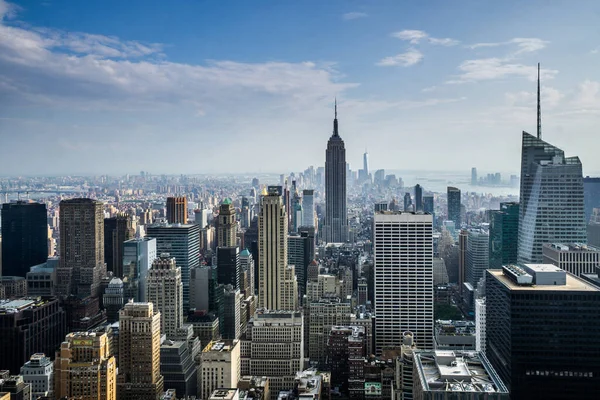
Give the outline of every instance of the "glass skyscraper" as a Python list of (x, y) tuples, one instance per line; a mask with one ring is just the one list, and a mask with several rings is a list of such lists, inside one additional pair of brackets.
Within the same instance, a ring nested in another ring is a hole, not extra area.
[(454, 222), (456, 229), (460, 229), (461, 225), (461, 192), (458, 188), (454, 187), (447, 187), (447, 219)]
[(517, 262), (518, 234), (519, 212), (519, 203), (514, 202), (500, 203), (500, 210), (492, 210), (490, 217), (490, 225), (489, 232), (490, 236), (489, 245), (489, 268), (496, 269), (500, 269), (502, 265), (513, 264)]
[(543, 262), (542, 247), (544, 243), (558, 242), (571, 243), (586, 243), (587, 237), (584, 208), (584, 193), (583, 188), (582, 165), (578, 157), (565, 157), (562, 150), (526, 132), (523, 132), (522, 149), (518, 251), (518, 261), (524, 263), (539, 263)]

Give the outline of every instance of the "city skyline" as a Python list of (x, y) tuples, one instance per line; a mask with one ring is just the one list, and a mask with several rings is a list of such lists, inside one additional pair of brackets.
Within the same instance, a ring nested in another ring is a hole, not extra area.
[[(594, 127), (600, 114), (600, 84), (593, 66), (598, 56), (598, 43), (591, 43), (595, 4), (591, 2), (541, 4), (537, 1), (524, 5), (510, 2), (495, 6), (493, 12), (468, 2), (457, 8), (437, 1), (427, 7), (403, 6), (389, 2), (377, 4), (336, 2), (321, 3), (244, 5), (230, 9), (221, 4), (153, 5), (132, 1), (118, 8), (110, 3), (90, 2), (78, 7), (54, 2), (0, 2), (0, 103), (5, 112), (0, 114), (0, 168), (8, 175), (133, 172), (141, 170), (180, 173), (180, 167), (161, 158), (182, 150), (196, 155), (195, 148), (208, 148), (216, 135), (231, 138), (231, 162), (223, 165), (215, 152), (202, 151), (202, 163), (189, 167), (191, 173), (234, 173), (248, 170), (244, 155), (253, 154), (253, 169), (260, 171), (296, 170), (323, 163), (316, 151), (327, 137), (333, 99), (337, 93), (349, 162), (357, 170), (365, 147), (369, 148), (371, 168), (439, 170), (451, 164), (453, 170), (468, 170), (474, 165), (483, 170), (518, 169), (520, 131), (535, 132), (536, 62), (541, 61), (543, 138), (581, 157), (585, 176), (600, 170), (600, 163), (593, 155)], [(451, 157), (467, 144), (495, 150), (496, 157), (487, 157), (485, 151), (474, 152), (468, 160)], [(534, 14), (537, 20), (552, 20), (565, 30), (532, 23)], [(426, 158), (419, 156), (421, 139), (429, 143)], [(285, 152), (282, 144), (294, 139), (294, 153)], [(146, 143), (145, 157), (133, 152)], [(23, 153), (29, 155), (27, 164), (20, 162)], [(363, 49), (360, 53), (347, 50), (353, 46)], [(568, 143), (573, 133), (579, 140)], [(441, 30), (439, 18), (447, 22)]]

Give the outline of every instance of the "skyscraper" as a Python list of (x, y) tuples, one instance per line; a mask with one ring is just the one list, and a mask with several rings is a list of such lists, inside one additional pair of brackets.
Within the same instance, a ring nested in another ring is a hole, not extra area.
[(454, 187), (447, 187), (447, 219), (454, 222), (456, 229), (460, 229), (461, 225), (461, 192), (458, 188)]
[(185, 224), (187, 223), (187, 199), (184, 195), (179, 197), (168, 197), (166, 205), (167, 217), (167, 221), (172, 224), (178, 223)]
[(181, 269), (181, 274), (183, 286), (183, 295), (184, 313), (189, 307), (189, 286), (190, 270), (199, 265), (199, 238), (200, 226), (195, 224), (154, 224), (147, 228), (147, 237), (156, 238), (157, 244), (157, 254), (168, 253), (176, 259), (177, 266)]
[(133, 238), (135, 233), (130, 226), (129, 217), (125, 215), (119, 215), (115, 217), (104, 219), (104, 256), (107, 267), (107, 271), (112, 271), (115, 277), (124, 278), (123, 263), (123, 256), (124, 242)]
[(472, 167), (471, 172), (471, 185), (473, 186), (477, 186), (478, 182), (478, 178), (477, 169), (476, 167)]
[(2, 224), (1, 235), (2, 240), (0, 270), (2, 276), (16, 276), (25, 277), (30, 267), (44, 263), (48, 254), (48, 243), (47, 212), (45, 204), (23, 201), (12, 203), (2, 204), (1, 219)]
[(404, 211), (407, 212), (413, 211), (412, 202), (411, 196), (409, 192), (406, 192), (404, 196)]
[(415, 211), (424, 211), (423, 207), (423, 189), (421, 185), (417, 184), (416, 186), (415, 184)]
[(434, 226), (436, 225), (435, 217), (434, 202), (434, 197), (435, 196), (432, 195), (428, 196), (423, 196), (423, 211), (432, 215)]
[(469, 229), (468, 233), (466, 259), (466, 281), (470, 283), (475, 289), (480, 279), (484, 276), (485, 270), (489, 269), (489, 233), (482, 229)]
[(583, 178), (584, 192), (585, 218), (585, 224), (589, 223), (594, 208), (600, 208), (600, 177), (588, 177)]
[(363, 168), (365, 176), (368, 177), (369, 175), (369, 155), (367, 151), (365, 151), (365, 153), (363, 155)]
[(239, 247), (217, 247), (217, 275), (218, 283), (226, 285), (230, 284), (236, 289), (240, 289), (241, 287), (242, 274), (239, 255)]
[(222, 247), (235, 247), (237, 244), (237, 231), (236, 212), (231, 199), (227, 197), (220, 205), (217, 223), (217, 246)]
[(500, 210), (491, 210), (489, 233), (489, 268), (494, 269), (499, 269), (504, 265), (513, 264), (517, 262), (518, 237), (519, 209), (519, 203), (513, 202), (508, 202), (504, 203), (500, 203)]
[(522, 151), (518, 253), (518, 261), (525, 263), (539, 263), (543, 262), (542, 247), (544, 243), (558, 242), (571, 243), (585, 243), (587, 239), (584, 206), (584, 193), (583, 188), (582, 165), (578, 157), (569, 157), (565, 158), (563, 150), (547, 143), (523, 131)]
[(258, 240), (259, 258), (259, 307), (271, 310), (295, 310), (297, 305), (297, 283), (294, 268), (288, 266), (287, 217), (281, 198), (281, 188), (276, 186), (269, 186), (267, 194), (261, 198), (261, 210), (259, 214), (259, 236)]
[(169, 253), (162, 253), (153, 263), (151, 268), (148, 273), (147, 284), (147, 300), (153, 304), (155, 311), (160, 312), (161, 318), (161, 334), (166, 334), (170, 339), (183, 324), (183, 300), (181, 270), (176, 264), (176, 259), (170, 257)]
[(333, 133), (329, 140), (327, 145), (325, 167), (325, 198), (326, 204), (325, 217), (325, 221), (323, 229), (323, 237), (326, 242), (338, 243), (347, 241), (348, 227), (347, 221), (346, 194), (346, 160), (344, 143), (338, 132), (337, 104), (335, 110), (334, 126)]
[(95, 297), (99, 296), (100, 281), (106, 274), (106, 267), (104, 257), (104, 226), (103, 203), (87, 198), (75, 198), (77, 199), (64, 200), (60, 201), (60, 261), (57, 273), (58, 285), (58, 293), (63, 296), (74, 295), (80, 298), (84, 298), (90, 296)]
[(384, 211), (374, 215), (374, 260), (375, 278), (376, 348), (378, 355), (386, 347), (400, 347), (402, 343), (402, 333), (406, 331), (413, 332), (420, 348), (433, 348), (433, 247), (432, 216), (428, 214)]
[(302, 204), (302, 214), (303, 212), (302, 221), (302, 226), (311, 227), (315, 227), (314, 202), (314, 189), (303, 189)]
[(516, 266), (505, 266), (500, 270), (488, 270), (486, 278), (486, 355), (500, 377), (510, 389), (511, 399), (595, 399), (600, 382), (600, 354), (596, 349), (600, 348), (600, 337), (597, 332), (600, 327), (600, 289), (593, 285), (552, 265), (542, 264), (527, 264)]
[(120, 400), (136, 400), (141, 399), (158, 400), (163, 392), (164, 377), (160, 374), (160, 344), (161, 336), (160, 327), (161, 319), (160, 312), (154, 313), (153, 303), (135, 303), (130, 300), (119, 313), (119, 366), (118, 387)]
[(301, 299), (306, 292), (307, 270), (308, 265), (312, 260), (310, 252), (310, 241), (313, 239), (308, 236), (303, 236), (299, 234), (292, 234), (287, 238), (288, 250), (288, 265), (293, 265), (297, 277), (298, 291)]
[(146, 302), (146, 284), (148, 272), (153, 262), (157, 256), (157, 244), (156, 239), (146, 237), (138, 239), (132, 239), (125, 242), (123, 248), (123, 258), (124, 274), (128, 279), (129, 293), (127, 298), (133, 298), (137, 302)]

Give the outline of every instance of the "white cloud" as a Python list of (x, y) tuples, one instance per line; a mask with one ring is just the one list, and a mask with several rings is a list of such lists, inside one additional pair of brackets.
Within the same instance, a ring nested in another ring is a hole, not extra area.
[[(508, 106), (514, 107), (535, 108), (537, 100), (537, 91), (520, 91), (518, 92), (511, 92), (505, 93), (505, 98)], [(541, 86), (541, 101), (542, 109), (553, 109), (557, 107), (565, 96), (559, 90), (549, 86)]]
[(514, 38), (504, 42), (498, 42), (478, 43), (468, 46), (473, 49), (480, 48), (505, 46), (516, 45), (517, 49), (513, 53), (513, 55), (517, 55), (523, 53), (534, 52), (542, 49), (546, 47), (550, 42), (537, 38)]
[(343, 14), (342, 17), (345, 20), (351, 20), (368, 17), (368, 14), (361, 12), (350, 12)]
[[(536, 80), (537, 76), (537, 66), (514, 63), (509, 59), (497, 58), (488, 58), (482, 59), (467, 60), (460, 64), (458, 68), (462, 73), (445, 83), (453, 84), (480, 81), (498, 79), (513, 76), (524, 77), (530, 80)], [(553, 79), (558, 72), (557, 70), (541, 69), (540, 74), (543, 79)]]
[(459, 41), (454, 39), (448, 38), (436, 38), (429, 36), (429, 34), (423, 31), (419, 30), (402, 30), (404, 31), (395, 32), (390, 35), (401, 40), (407, 41), (412, 44), (418, 44), (420, 41), (425, 40), (431, 44), (435, 45), (450, 46), (454, 46), (460, 43)]
[(408, 67), (416, 64), (420, 62), (423, 58), (423, 54), (419, 51), (413, 48), (411, 48), (405, 52), (394, 56), (386, 57), (375, 64), (381, 66), (399, 66)]

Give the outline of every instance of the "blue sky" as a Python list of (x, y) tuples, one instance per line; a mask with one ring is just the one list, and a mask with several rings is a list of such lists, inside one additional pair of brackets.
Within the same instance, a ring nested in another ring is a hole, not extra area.
[(143, 169), (156, 173), (269, 172), (297, 171), (324, 163), (324, 148), (331, 132), (333, 97), (338, 96), (340, 128), (351, 166), (359, 169), (363, 150), (368, 147), (372, 168), (403, 170), (469, 170), (514, 172), (519, 169), (521, 130), (535, 131), (536, 62), (542, 62), (543, 138), (582, 159), (585, 174), (599, 174), (600, 70), (600, 1), (436, 1), (414, 2), (386, 1), (122, 1), (0, 1), (0, 175), (66, 173), (134, 173)]

